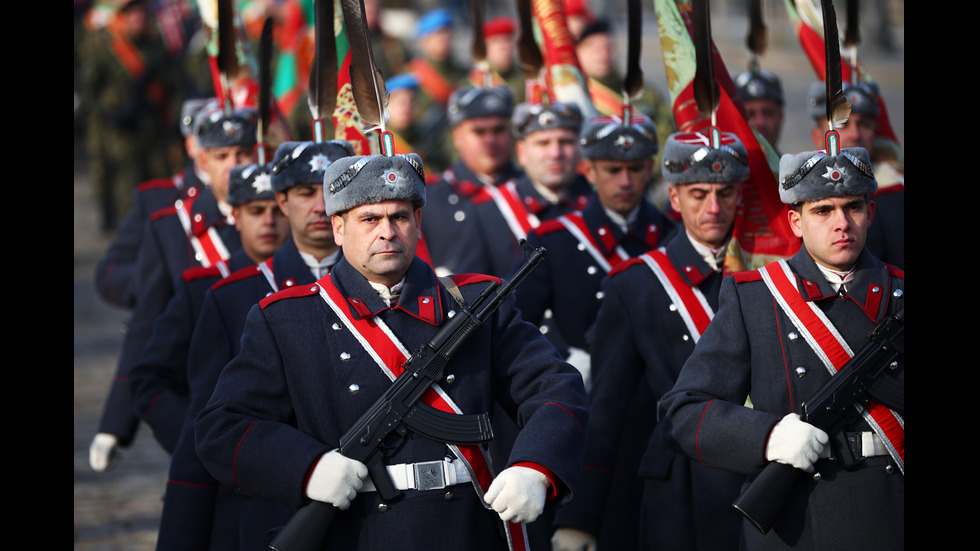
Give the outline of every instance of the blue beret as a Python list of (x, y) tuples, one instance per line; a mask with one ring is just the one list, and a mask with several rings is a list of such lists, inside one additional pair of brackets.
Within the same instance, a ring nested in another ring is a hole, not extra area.
[(285, 142), (278, 147), (272, 162), (272, 184), (275, 191), (280, 192), (299, 184), (318, 184), (323, 182), (323, 174), (327, 167), (338, 159), (354, 155), (353, 145), (344, 140), (332, 140), (325, 142), (299, 141)]
[(419, 84), (418, 77), (413, 73), (405, 73), (393, 76), (387, 79), (385, 83), (385, 88), (388, 93), (407, 88), (416, 88)]
[(449, 9), (439, 9), (432, 10), (422, 15), (418, 20), (416, 28), (416, 38), (421, 38), (435, 31), (452, 26), (452, 15)]
[(868, 153), (864, 148), (854, 147), (841, 150), (837, 156), (830, 156), (824, 151), (805, 152), (796, 155), (786, 154), (781, 157), (779, 167), (779, 194), (782, 202), (790, 205), (836, 197), (871, 195), (877, 191), (877, 185)]
[(261, 166), (254, 163), (236, 165), (230, 172), (229, 181), (229, 189), (226, 201), (233, 206), (240, 206), (255, 200), (266, 199), (274, 199), (275, 195), (271, 182), (271, 165), (267, 164)]
[(340, 159), (328, 167), (323, 177), (325, 208), (328, 216), (345, 212), (358, 206), (390, 200), (405, 200), (412, 201), (416, 208), (421, 208), (425, 202), (426, 191), (424, 170), (420, 156), (414, 153), (389, 155), (379, 155), (355, 156)]
[(666, 141), (663, 157), (663, 179), (673, 185), (678, 185), (694, 183), (737, 183), (746, 180), (750, 173), (746, 148), (736, 135), (732, 133), (718, 131), (717, 143), (713, 143), (711, 136), (698, 132), (678, 132), (670, 135)]

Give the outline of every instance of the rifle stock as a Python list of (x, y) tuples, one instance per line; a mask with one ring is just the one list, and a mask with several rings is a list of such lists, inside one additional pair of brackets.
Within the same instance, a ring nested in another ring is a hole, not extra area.
[[(390, 479), (383, 458), (386, 449), (393, 449), (389, 438), (393, 435), (403, 438), (410, 430), (431, 439), (452, 444), (470, 445), (492, 440), (492, 432), (488, 413), (457, 415), (440, 411), (420, 401), (424, 393), (442, 377), (445, 366), (456, 352), (504, 302), (543, 259), (546, 251), (542, 246), (533, 250), (528, 259), (527, 254), (530, 248), (523, 239), (519, 242), (527, 260), (520, 270), (502, 284), (490, 284), (473, 303), (472, 308), (464, 306), (463, 312), (450, 319), (429, 342), (418, 349), (404, 364), (404, 370), (386, 391), (341, 438), (339, 449), (342, 454), (365, 464), (380, 496), (388, 502), (401, 495)], [(269, 545), (274, 551), (317, 551), (322, 548), (337, 508), (325, 502), (311, 501), (298, 509)]]
[[(834, 436), (834, 428), (854, 402), (863, 403), (867, 399), (876, 380), (892, 361), (904, 353), (904, 305), (897, 312), (885, 318), (868, 335), (869, 342), (826, 383), (802, 404), (801, 419)], [(771, 461), (734, 502), (732, 506), (763, 534), (768, 533), (782, 510), (782, 506), (796, 482), (805, 472), (791, 466)], [(902, 406), (904, 389), (902, 384)]]

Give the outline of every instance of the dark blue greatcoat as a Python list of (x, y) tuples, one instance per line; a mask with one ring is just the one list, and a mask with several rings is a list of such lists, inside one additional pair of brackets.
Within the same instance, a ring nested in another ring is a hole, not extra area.
[[(131, 320), (125, 336), (116, 371), (104, 408), (97, 432), (114, 434), (122, 445), (128, 445), (134, 437), (139, 425), (139, 417), (135, 414), (129, 389), (128, 375), (149, 338), (156, 320), (163, 312), (174, 293), (174, 283), (184, 270), (200, 264), (180, 222), (175, 207), (156, 212), (147, 222), (138, 259), (138, 272), (139, 292)], [(196, 220), (195, 227), (203, 231), (214, 225), (230, 253), (241, 247), (238, 231), (220, 212), (215, 198), (208, 188), (203, 188), (192, 204), (191, 217)]]
[[(830, 374), (778, 304), (756, 270), (724, 279), (718, 311), (682, 370), (675, 387), (662, 398), (660, 410), (664, 437), (671, 446), (702, 464), (746, 474), (750, 483), (766, 464), (765, 451), (771, 429), (789, 412), (801, 412), (801, 404), (830, 379)], [(773, 528), (764, 536), (746, 521), (742, 524), (748, 549), (904, 549), (904, 476), (887, 454), (861, 460), (856, 469), (848, 472), (834, 459), (819, 459), (814, 467), (821, 475), (819, 482), (802, 471)], [(858, 259), (854, 279), (843, 298), (838, 297), (804, 247), (788, 261), (803, 297), (824, 312), (855, 353), (868, 342), (867, 335), (877, 323), (904, 304), (904, 272), (887, 266), (865, 250)], [(845, 420), (845, 431), (870, 431), (862, 419)], [(904, 357), (886, 375), (904, 381)], [(743, 407), (749, 396), (754, 408)]]
[[(614, 269), (602, 285), (603, 301), (596, 320), (592, 356), (592, 406), (586, 440), (585, 468), (582, 472), (580, 497), (559, 511), (558, 525), (577, 528), (598, 536), (599, 549), (737, 550), (741, 519), (731, 505), (739, 493), (744, 475), (703, 467), (666, 447), (655, 420), (656, 401), (671, 388), (696, 342), (665, 288), (643, 258), (634, 258)], [(717, 309), (722, 273), (714, 271), (701, 257), (682, 228), (665, 246), (666, 256), (684, 282), (702, 293), (712, 313)], [(634, 399), (635, 389), (647, 389), (647, 401), (639, 405)], [(643, 506), (637, 501), (642, 487)], [(632, 498), (622, 499), (624, 490)]]
[[(593, 323), (601, 302), (600, 285), (607, 273), (588, 251), (581, 247), (578, 239), (555, 219), (542, 224), (528, 235), (528, 243), (534, 247), (543, 246), (548, 250), (545, 259), (516, 291), (517, 304), (526, 320), (539, 325), (543, 322), (546, 310), (551, 310), (562, 341), (568, 345), (587, 351), (589, 347), (586, 335)], [(629, 256), (636, 256), (654, 248), (671, 233), (673, 225), (651, 202), (643, 201), (635, 221), (626, 234), (609, 219), (597, 197), (597, 195), (582, 209), (581, 214), (600, 251), (607, 259), (613, 256), (613, 245), (620, 245)]]
[[(457, 161), (454, 165), (439, 175), (427, 177), (426, 202), (423, 212), (421, 227), (432, 265), (440, 275), (455, 273), (485, 273), (485, 254), (479, 243), (478, 231), (472, 211), (471, 200), (485, 184), (461, 161)], [(509, 165), (497, 175), (495, 185), (518, 177), (522, 173), (516, 167)]]
[[(151, 429), (156, 440), (168, 453), (172, 453), (179, 437), (190, 399), (187, 378), (188, 355), (192, 336), (204, 303), (205, 295), (211, 286), (224, 276), (217, 266), (188, 268), (174, 283), (175, 292), (164, 311), (156, 320), (150, 337), (130, 371), (129, 381), (134, 411)], [(228, 260), (228, 270), (233, 271), (255, 264), (242, 249), (238, 249)]]
[[(235, 272), (215, 285), (206, 295), (199, 322), (193, 334), (187, 364), (190, 404), (171, 460), (158, 537), (157, 550), (247, 551), (267, 551), (273, 532), (291, 516), (291, 509), (283, 505), (246, 496), (231, 486), (221, 484), (205, 468), (196, 451), (194, 439), (194, 419), (210, 398), (222, 368), (238, 354), (247, 315), (252, 306), (275, 291), (263, 272), (256, 265)], [(314, 283), (315, 279), (290, 237), (273, 255), (271, 266), (277, 290)]]
[[(305, 504), (304, 487), (317, 458), (338, 446), (341, 436), (392, 383), (319, 294), (318, 286), (301, 286), (270, 297), (249, 311), (240, 353), (222, 372), (210, 402), (196, 420), (197, 448), (207, 468), (218, 479), (247, 493), (295, 507)], [(578, 373), (561, 359), (533, 325), (523, 322), (510, 297), (449, 362), (439, 385), (464, 413), (492, 412), (495, 401), (501, 403), (522, 429), (509, 462), (534, 462), (552, 471), (559, 489), (558, 501), (570, 497), (574, 474), (581, 457), (588, 402)], [(409, 491), (381, 511), (376, 493), (359, 493), (349, 510), (336, 512), (328, 537), (329, 549), (390, 550), (410, 545), (417, 550), (505, 549), (497, 514), (485, 507), (471, 484), (463, 484), (446, 491)], [(410, 352), (430, 340), (457, 305), (426, 263), (417, 258), (410, 267), (397, 306), (388, 308), (363, 277), (342, 259), (330, 274), (354, 317), (382, 319)], [(436, 460), (448, 455), (447, 445), (412, 433), (385, 461), (390, 464)], [(485, 276), (473, 283), (457, 282), (468, 305), (490, 284)]]
[[(497, 204), (489, 195), (479, 194), (473, 198), (473, 214), (475, 221), (477, 243), (471, 245), (482, 251), (480, 255), (467, 256), (475, 263), (460, 265), (460, 271), (470, 273), (483, 273), (501, 277), (507, 277), (514, 268), (515, 263), (521, 261), (522, 256), (518, 241)], [(557, 203), (551, 203), (538, 192), (525, 174), (515, 180), (516, 190), (526, 209), (540, 221), (544, 221), (582, 209), (588, 202), (592, 194), (591, 185), (582, 177), (578, 177), (562, 195)]]
[(145, 224), (153, 213), (172, 206), (177, 198), (195, 196), (203, 185), (190, 168), (170, 178), (160, 178), (141, 183), (134, 192), (131, 210), (123, 220), (118, 229), (115, 238), (97, 264), (94, 279), (96, 289), (100, 296), (110, 304), (131, 310), (135, 305), (138, 286), (136, 280), (138, 251), (141, 243)]

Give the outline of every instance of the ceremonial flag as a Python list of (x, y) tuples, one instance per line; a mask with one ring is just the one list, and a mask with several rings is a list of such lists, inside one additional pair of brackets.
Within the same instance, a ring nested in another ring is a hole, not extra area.
[[(726, 273), (755, 269), (775, 260), (790, 257), (799, 250), (800, 241), (792, 232), (787, 219), (787, 206), (780, 201), (778, 191), (778, 157), (771, 145), (749, 127), (742, 105), (730, 76), (712, 40), (711, 47), (714, 77), (718, 84), (719, 94), (715, 125), (723, 130), (736, 134), (747, 148), (751, 178), (742, 184), (742, 201), (734, 224), (733, 237), (729, 244), (725, 264)], [(707, 132), (713, 122), (700, 113), (694, 97), (694, 78), (697, 70), (696, 51), (692, 37), (691, 2), (682, 0), (654, 0), (670, 97), (676, 125), (680, 131)]]
[(531, 0), (531, 11), (539, 42), (542, 46), (545, 69), (545, 83), (548, 96), (551, 101), (578, 105), (586, 119), (598, 116), (589, 92), (587, 82), (578, 63), (574, 39), (569, 31), (562, 6), (561, 0)]
[[(815, 71), (817, 79), (822, 81), (826, 79), (824, 33), (820, 0), (785, 0), (789, 20), (793, 25), (800, 44)], [(890, 121), (883, 98), (878, 94), (879, 115), (877, 121), (876, 139), (885, 141), (894, 149), (901, 151), (901, 146)], [(873, 79), (861, 64), (855, 62), (849, 63), (842, 56), (842, 78), (844, 82), (855, 82), (874, 83)], [(858, 73), (855, 79), (854, 70)]]

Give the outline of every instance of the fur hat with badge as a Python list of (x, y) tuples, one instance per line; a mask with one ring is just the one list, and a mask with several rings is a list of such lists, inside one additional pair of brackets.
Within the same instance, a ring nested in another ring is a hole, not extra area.
[(835, 154), (830, 154), (826, 151), (803, 152), (795, 155), (786, 154), (781, 157), (779, 167), (779, 195), (782, 202), (789, 205), (820, 200), (832, 197), (837, 197), (871, 195), (877, 191), (877, 185), (868, 153), (864, 148), (854, 147), (840, 150)]
[(240, 107), (227, 112), (216, 104), (211, 107), (207, 107), (198, 112), (194, 125), (194, 133), (197, 138), (199, 146), (206, 149), (246, 145), (256, 145), (257, 138), (258, 111), (251, 107)]
[(326, 169), (323, 180), (326, 214), (330, 216), (343, 213), (358, 206), (392, 200), (410, 200), (416, 208), (421, 208), (425, 202), (426, 191), (424, 170), (421, 157), (414, 153), (403, 154), (352, 156), (337, 160)]
[(448, 102), (447, 114), (450, 125), (454, 127), (468, 119), (482, 117), (499, 117), (510, 118), (513, 112), (514, 93), (509, 86), (503, 85), (487, 88), (466, 85), (459, 88), (452, 93)]
[(746, 180), (750, 173), (747, 150), (736, 134), (722, 131), (716, 127), (712, 127), (707, 134), (696, 132), (679, 132), (671, 134), (667, 139), (664, 150), (662, 175), (665, 181), (672, 185), (678, 185), (694, 183), (737, 183)]
[(735, 77), (734, 82), (739, 98), (744, 101), (760, 99), (773, 101), (780, 105), (785, 105), (784, 96), (780, 80), (776, 75), (768, 71), (757, 69), (743, 72)]
[(271, 182), (271, 164), (261, 165), (253, 163), (234, 166), (229, 175), (229, 189), (226, 201), (232, 206), (240, 206), (255, 200), (274, 199), (275, 195)]
[[(851, 106), (851, 112), (867, 116), (874, 119), (879, 115), (878, 95), (874, 86), (869, 84), (848, 82), (844, 84), (842, 90), (845, 97)], [(826, 116), (826, 84), (822, 81), (812, 82), (809, 94), (808, 113), (811, 117), (822, 118)]]
[(577, 105), (570, 103), (551, 103), (546, 105), (539, 103), (521, 103), (515, 108), (512, 120), (513, 131), (516, 138), (521, 139), (532, 133), (546, 130), (561, 129), (568, 129), (574, 131), (577, 135), (580, 130), (583, 122), (583, 115), (581, 110)]
[(271, 182), (275, 192), (281, 192), (300, 184), (320, 184), (323, 180), (323, 175), (328, 166), (339, 159), (356, 154), (351, 143), (344, 140), (331, 140), (326, 142), (298, 141), (284, 142), (277, 149), (271, 164)]
[(651, 158), (660, 150), (655, 126), (651, 119), (645, 115), (633, 113), (624, 119), (616, 116), (592, 118), (583, 124), (579, 137), (579, 148), (583, 158), (593, 160), (633, 161)]

